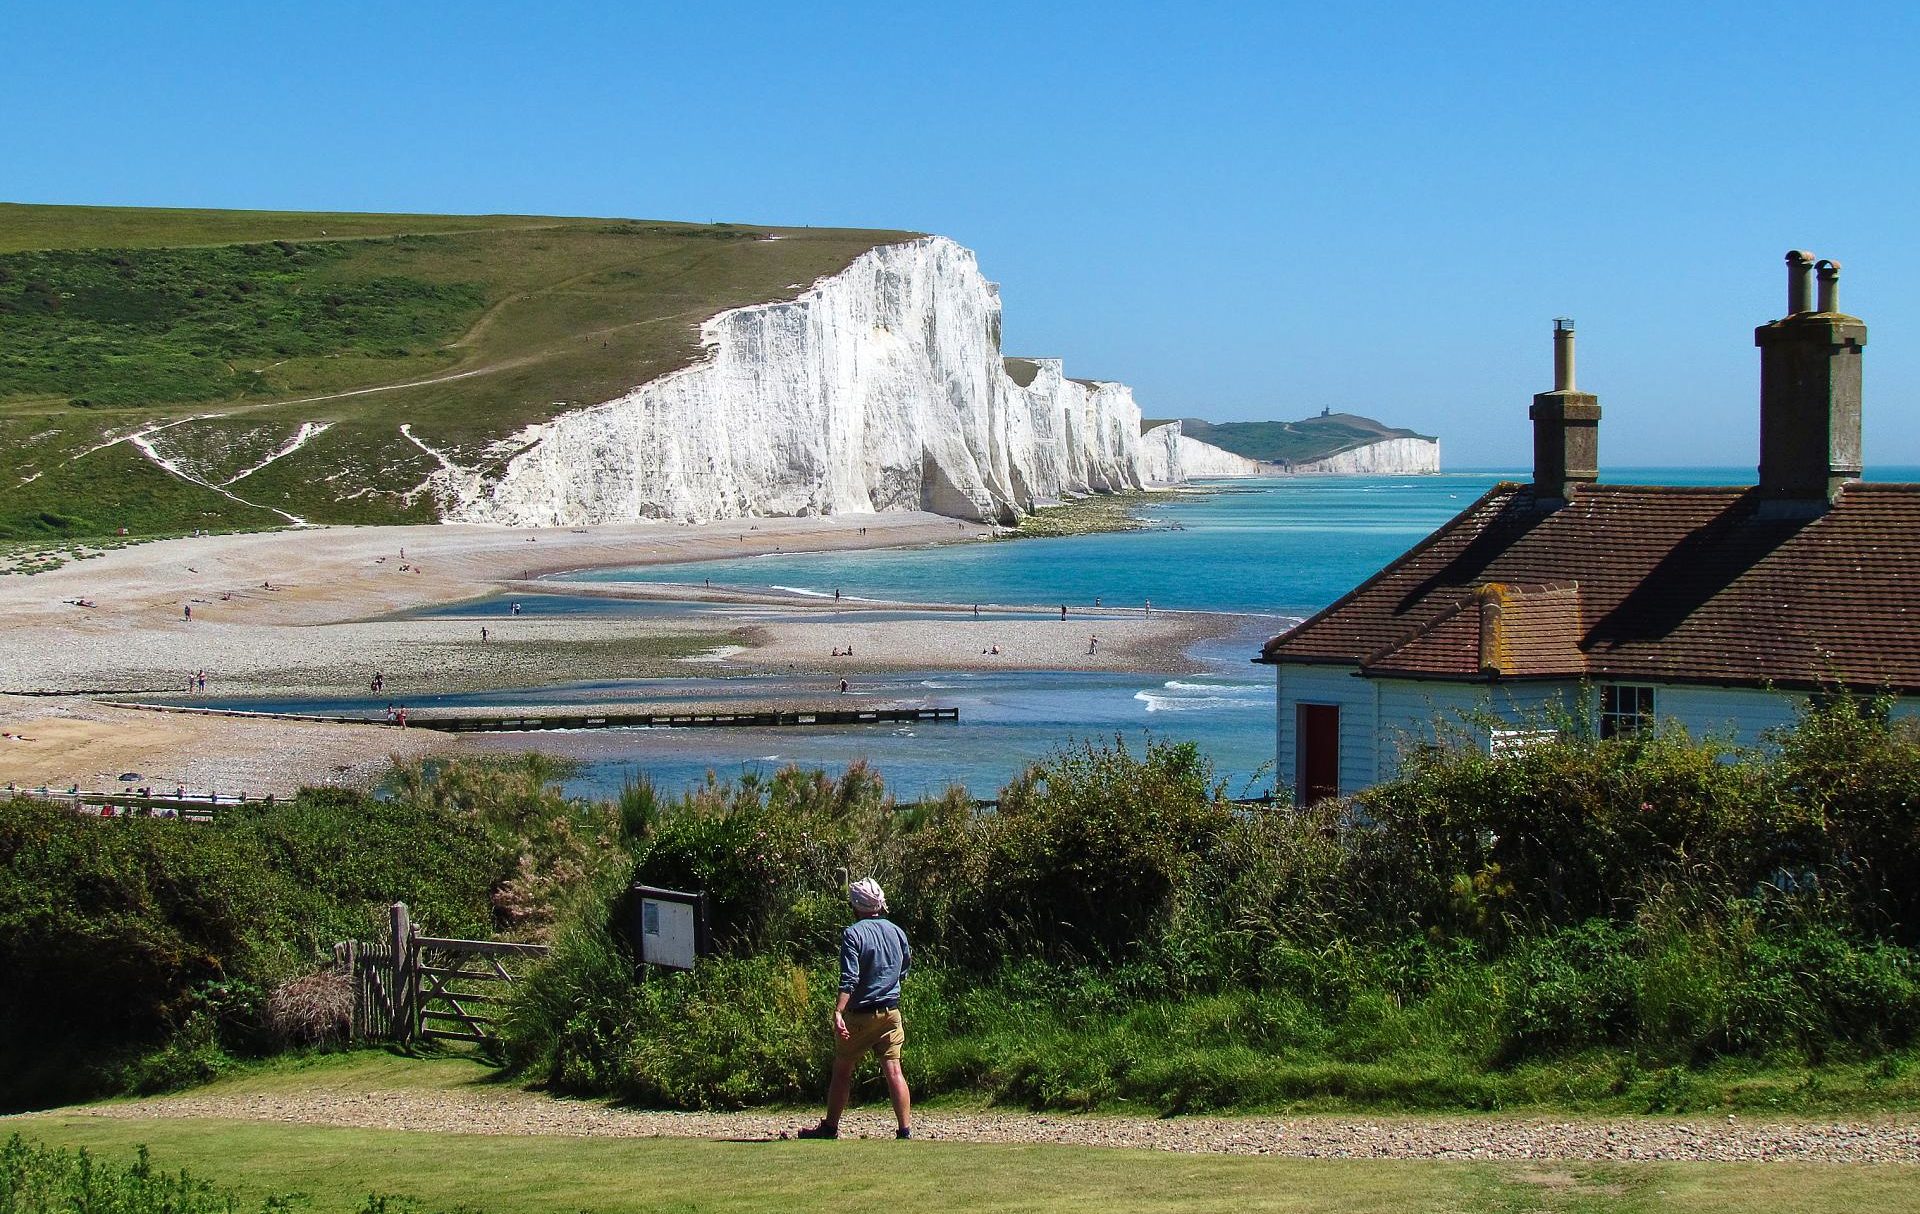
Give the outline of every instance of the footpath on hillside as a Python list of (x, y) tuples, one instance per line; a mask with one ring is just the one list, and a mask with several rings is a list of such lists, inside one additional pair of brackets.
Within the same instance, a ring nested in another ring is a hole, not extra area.
[[(1837, 1163), (1920, 1163), (1920, 1121), (1910, 1116), (1875, 1116), (1849, 1121), (1751, 1121), (1743, 1116), (1706, 1113), (1682, 1117), (1424, 1116), (1126, 1117), (993, 1111), (951, 1112), (937, 1109), (915, 1113), (915, 1138), (934, 1141), (1041, 1145), (1048, 1144), (1327, 1159), (1386, 1159), (1618, 1161), (1779, 1161)], [(487, 1135), (776, 1140), (811, 1122), (806, 1114), (757, 1111), (713, 1113), (639, 1111), (597, 1102), (561, 1100), (514, 1088), (405, 1090), (338, 1082), (323, 1089), (261, 1092), (213, 1091), (65, 1109), (60, 1114), (139, 1119), (196, 1118)], [(883, 1108), (849, 1113), (842, 1126), (843, 1138), (892, 1138), (892, 1120)]]

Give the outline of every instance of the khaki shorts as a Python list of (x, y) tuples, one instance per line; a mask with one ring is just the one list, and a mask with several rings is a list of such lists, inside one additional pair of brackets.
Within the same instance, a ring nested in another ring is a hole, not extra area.
[(877, 1058), (899, 1060), (905, 1038), (903, 1019), (897, 1009), (845, 1012), (843, 1017), (850, 1034), (846, 1040), (836, 1040), (836, 1060), (856, 1060), (870, 1050)]

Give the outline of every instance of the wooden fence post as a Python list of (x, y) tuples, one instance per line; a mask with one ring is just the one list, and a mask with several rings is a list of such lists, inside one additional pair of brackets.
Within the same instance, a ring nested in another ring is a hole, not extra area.
[(390, 1029), (395, 1041), (406, 1042), (412, 1037), (414, 1025), (414, 954), (409, 910), (404, 902), (396, 902), (390, 906), (390, 922), (392, 937), (392, 980), (390, 989), (393, 1011)]

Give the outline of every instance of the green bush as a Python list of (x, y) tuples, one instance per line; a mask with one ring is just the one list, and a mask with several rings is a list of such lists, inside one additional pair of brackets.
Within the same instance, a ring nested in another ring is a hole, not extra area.
[(1803, 1066), (1898, 1055), (1920, 1036), (1920, 962), (1911, 910), (1920, 881), (1920, 839), (1913, 834), (1920, 741), (1867, 704), (1838, 698), (1765, 747), (1739, 751), (1672, 731), (1601, 741), (1567, 730), (1558, 741), (1496, 758), (1469, 747), (1436, 747), (1414, 756), (1403, 775), (1349, 800), (1300, 811), (1232, 806), (1192, 746), (1076, 746), (1027, 771), (984, 811), (957, 791), (928, 805), (894, 806), (864, 766), (838, 781), (800, 771), (706, 787), (674, 802), (636, 790), (622, 818), (638, 878), (709, 892), (724, 956), (685, 976), (638, 975), (609, 892), (579, 917), (568, 943), (528, 988), (512, 1023), (515, 1057), (562, 1088), (689, 1108), (798, 1099), (816, 1091), (828, 1051), (824, 1025), (846, 880), (876, 874), (917, 951), (909, 992), (909, 1074), (917, 1087), (1058, 1108), (1133, 1101), (1165, 1111), (1339, 1098), (1418, 1107), (1489, 1107), (1519, 1100), (1625, 1100), (1633, 1107), (1680, 1109), (1702, 1098), (1693, 1078), (1730, 1060)]
[(1505, 1049), (1514, 1054), (1568, 1051), (1594, 1046), (1619, 1044), (1631, 1038), (1635, 1023), (1638, 966), (1635, 955), (1638, 936), (1632, 928), (1598, 919), (1523, 941), (1514, 948), (1503, 971), (1513, 993), (1505, 1005), (1501, 1034)]
[(209, 826), (155, 818), (83, 818), (58, 805), (20, 797), (0, 802), (0, 969), (9, 979), (0, 985), (0, 1106), (14, 1107), (118, 1089), (156, 1090), (206, 1078), (232, 1053), (271, 1048), (263, 1030), (266, 995), (277, 982), (316, 969), (339, 940), (379, 935), (390, 901), (405, 901), (426, 931), (463, 936), (540, 935), (618, 849), (618, 819), (610, 807), (570, 802), (551, 789), (547, 765), (465, 764), (397, 771), (384, 798), (334, 789), (311, 789), (290, 800), (225, 808)]

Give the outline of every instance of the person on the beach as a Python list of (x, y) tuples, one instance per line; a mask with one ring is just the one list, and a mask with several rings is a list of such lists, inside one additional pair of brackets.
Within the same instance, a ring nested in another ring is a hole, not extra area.
[(489, 633), (488, 629), (484, 625), (480, 629), (480, 638), (484, 644), (488, 641)]
[(846, 694), (849, 688), (848, 681), (844, 678), (838, 682), (840, 683), (838, 689), (840, 694)]
[(1097, 635), (1090, 636), (1089, 647), (1087, 651), (1088, 655), (1094, 655), (1097, 649), (1098, 641)]
[(192, 617), (190, 604), (183, 605), (183, 619), (190, 621)]
[(841, 597), (840, 589), (836, 587), (833, 593), (833, 597), (837, 602)]
[(1150, 598), (1144, 601), (1145, 618), (1151, 618), (1151, 603)]
[(832, 1023), (836, 1043), (825, 1117), (817, 1125), (799, 1130), (799, 1138), (837, 1139), (840, 1119), (849, 1100), (852, 1072), (862, 1056), (871, 1051), (880, 1061), (896, 1120), (898, 1140), (911, 1138), (911, 1096), (899, 1061), (906, 1034), (899, 1009), (902, 980), (911, 966), (911, 949), (905, 933), (886, 917), (885, 893), (875, 879), (866, 878), (851, 884), (847, 895), (858, 920), (843, 931), (841, 950), (841, 975)]
[(1067, 607), (1063, 603), (1060, 607), (1060, 618), (1063, 623), (1067, 618)]

